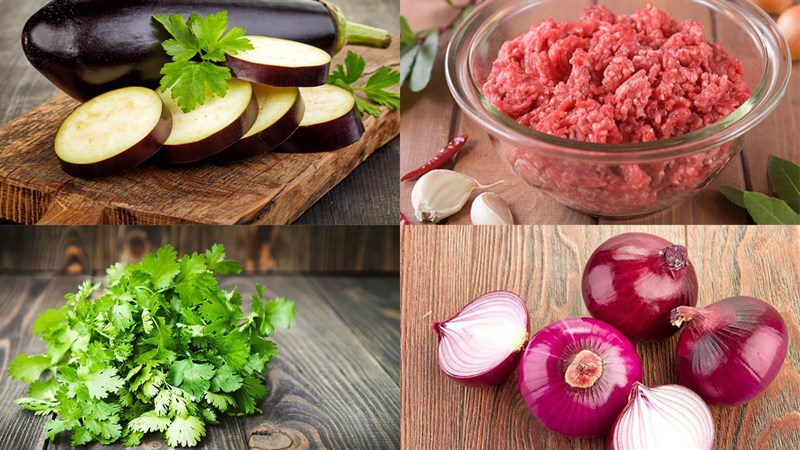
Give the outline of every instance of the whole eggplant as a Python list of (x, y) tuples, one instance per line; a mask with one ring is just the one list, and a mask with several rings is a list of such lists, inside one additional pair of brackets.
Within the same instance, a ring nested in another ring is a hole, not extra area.
[(29, 62), (59, 88), (79, 101), (85, 101), (108, 91), (128, 86), (157, 87), (161, 77), (160, 70), (169, 59), (160, 44), (170, 36), (151, 16), (158, 14), (179, 14), (186, 18), (195, 13), (204, 16), (224, 10), (228, 12), (228, 26), (244, 28), (247, 34), (281, 38), (307, 43), (334, 54), (346, 43), (383, 47), (388, 46), (391, 38), (386, 31), (347, 22), (337, 7), (321, 0), (86, 0), (53, 0), (38, 11), (26, 22), (22, 35), (22, 45)]

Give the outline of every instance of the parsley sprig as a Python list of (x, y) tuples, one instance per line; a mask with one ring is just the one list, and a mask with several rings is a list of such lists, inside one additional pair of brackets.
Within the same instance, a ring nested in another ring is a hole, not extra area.
[(204, 104), (208, 88), (217, 97), (223, 97), (227, 94), (228, 82), (232, 77), (230, 69), (214, 64), (226, 61), (226, 55), (234, 55), (253, 48), (249, 40), (244, 37), (246, 31), (236, 26), (225, 34), (228, 27), (227, 11), (221, 11), (204, 18), (197, 14), (192, 14), (187, 23), (181, 15), (175, 14), (168, 16), (161, 14), (152, 17), (163, 26), (172, 37), (161, 44), (173, 61), (165, 64), (160, 73), (163, 75), (160, 85), (162, 90), (171, 89), (171, 95), (183, 112), (190, 112), (200, 105)]
[[(366, 63), (363, 57), (349, 50), (344, 61), (344, 67), (339, 63), (336, 69), (329, 74), (328, 83), (344, 89), (354, 94), (358, 109), (361, 114), (367, 113), (375, 117), (380, 117), (380, 105), (385, 106), (391, 109), (396, 109), (400, 107), (400, 94), (385, 90), (398, 84), (400, 80), (400, 72), (388, 66), (382, 66), (373, 74), (369, 78), (363, 87), (353, 85), (364, 75)], [(362, 92), (372, 103), (357, 95), (356, 91)]]
[(266, 338), (279, 328), (288, 328), (295, 317), (294, 303), (280, 298), (264, 301), (264, 288), (258, 285), (251, 301), (252, 312), (245, 316), (240, 309), (241, 294), (220, 289), (215, 275), (241, 272), (239, 262), (225, 260), (224, 246), (215, 245), (203, 254), (195, 253), (178, 258), (172, 246), (166, 246), (147, 256), (138, 264), (112, 266), (107, 270), (108, 280), (104, 289), (88, 280), (80, 286), (77, 293), (66, 295), (66, 306), (42, 312), (34, 323), (33, 329), (48, 345), (43, 355), (18, 355), (8, 367), (11, 378), (30, 384), (27, 396), (15, 402), (38, 415), (58, 415), (43, 425), (50, 440), (61, 432), (71, 432), (73, 445), (83, 445), (95, 440), (107, 444), (122, 440), (126, 446), (138, 446), (145, 433), (158, 433), (171, 446), (195, 446), (206, 433), (206, 424), (218, 423), (218, 414), (245, 415), (260, 411), (255, 405), (268, 394), (264, 383), (265, 365), (276, 355), (277, 345)]

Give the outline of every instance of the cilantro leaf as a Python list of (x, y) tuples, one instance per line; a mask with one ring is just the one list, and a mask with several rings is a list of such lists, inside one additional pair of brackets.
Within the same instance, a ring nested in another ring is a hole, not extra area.
[(9, 374), (13, 379), (27, 383), (32, 383), (40, 378), (42, 372), (50, 367), (50, 359), (43, 355), (34, 355), (30, 356), (25, 354), (20, 354), (13, 360), (9, 366)]
[(168, 17), (162, 14), (152, 16), (172, 37), (161, 44), (172, 60), (164, 65), (160, 72), (162, 76), (160, 87), (163, 92), (170, 91), (170, 96), (176, 102), (183, 112), (188, 113), (204, 103), (207, 96), (212, 94), (223, 98), (227, 92), (228, 82), (231, 78), (230, 69), (213, 64), (226, 61), (226, 55), (235, 55), (242, 51), (250, 50), (254, 47), (245, 36), (245, 30), (235, 27), (225, 34), (228, 27), (227, 11), (220, 11), (204, 18), (197, 14), (192, 14), (187, 22), (182, 16), (175, 14)]
[(177, 61), (165, 64), (161, 71), (162, 76), (161, 83), (161, 90), (170, 93), (170, 97), (175, 100), (184, 113), (190, 112), (199, 105), (203, 105), (210, 91), (215, 95), (222, 97), (226, 96), (229, 81), (232, 77), (230, 71), (227, 67), (218, 66), (209, 62), (183, 61)]
[[(340, 63), (329, 75), (327, 83), (344, 89), (354, 94), (358, 110), (362, 114), (366, 113), (376, 117), (380, 117), (380, 109), (379, 104), (393, 110), (400, 108), (400, 94), (386, 90), (400, 83), (400, 72), (388, 66), (382, 66), (373, 74), (369, 78), (363, 87), (353, 86), (363, 76), (366, 66), (365, 58), (349, 50), (344, 61), (344, 66)], [(362, 92), (366, 99), (356, 95), (356, 91)]]
[(123, 386), (124, 382), (117, 374), (116, 369), (110, 368), (94, 373), (88, 374), (84, 381), (90, 397), (93, 399), (99, 399), (106, 398), (109, 393), (115, 393)]
[(34, 322), (34, 330), (48, 346), (42, 355), (18, 355), (9, 366), (10, 377), (30, 384), (27, 395), (16, 400), (17, 404), (37, 415), (56, 414), (57, 418), (44, 424), (46, 434), (51, 440), (61, 433), (70, 433), (73, 445), (83, 445), (95, 441), (105, 444), (121, 441), (127, 445), (138, 445), (145, 433), (160, 432), (170, 445), (196, 445), (205, 434), (206, 424), (219, 423), (218, 413), (241, 415), (259, 411), (256, 405), (267, 393), (263, 378), (266, 365), (277, 352), (276, 344), (266, 338), (278, 328), (288, 328), (295, 315), (294, 303), (279, 297), (264, 301), (264, 288), (257, 285), (253, 312), (244, 318), (241, 309), (241, 295), (235, 290), (223, 291), (213, 274), (236, 272), (242, 268), (237, 262), (225, 260), (225, 247), (217, 244), (207, 251), (179, 257), (173, 246), (165, 246), (145, 256), (139, 264), (116, 265), (109, 269), (106, 289), (88, 280), (80, 285), (77, 294), (67, 294), (65, 307), (44, 311)]
[(205, 425), (203, 421), (193, 415), (188, 417), (176, 417), (166, 431), (166, 441), (169, 446), (194, 446), (199, 442), (201, 437), (205, 436)]

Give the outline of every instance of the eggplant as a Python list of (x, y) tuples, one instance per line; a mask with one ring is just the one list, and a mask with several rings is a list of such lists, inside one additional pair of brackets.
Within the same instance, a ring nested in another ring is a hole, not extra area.
[(54, 142), (54, 148), (62, 168), (67, 174), (84, 178), (96, 178), (111, 175), (137, 166), (149, 159), (161, 148), (171, 133), (172, 121), (170, 112), (164, 106), (160, 97), (152, 90), (139, 87), (128, 87), (106, 93), (78, 106), (64, 121), (57, 132)]
[(172, 0), (53, 0), (38, 11), (26, 22), (22, 34), (22, 47), (30, 63), (59, 88), (77, 100), (84, 101), (106, 92), (128, 86), (158, 87), (161, 76), (160, 70), (169, 59), (161, 46), (169, 34), (151, 17), (156, 14), (179, 14), (186, 18), (195, 13), (205, 16), (224, 10), (228, 12), (229, 25), (245, 29), (248, 34), (286, 39), (309, 44), (334, 55), (346, 44), (388, 47), (392, 37), (386, 31), (346, 21), (339, 8), (324, 1), (312, 0)]
[(253, 88), (257, 101), (259, 109), (258, 115), (254, 124), (241, 140), (209, 159), (211, 163), (221, 165), (229, 164), (235, 162), (268, 152), (281, 145), (297, 130), (304, 115), (305, 107), (298, 88), (276, 87), (253, 83)]
[(258, 36), (250, 36), (250, 42), (254, 48), (240, 53), (235, 56), (228, 56), (222, 64), (230, 69), (232, 76), (255, 83), (278, 87), (311, 87), (326, 84), (331, 58), (329, 54), (315, 47), (294, 41)]
[(258, 104), (251, 83), (233, 78), (228, 84), (227, 96), (218, 98), (209, 91), (204, 103), (188, 113), (184, 113), (171, 96), (170, 90), (158, 93), (172, 117), (173, 124), (171, 132), (155, 159), (165, 164), (188, 164), (203, 160), (221, 152), (241, 139), (255, 123), (258, 115)]
[(299, 127), (291, 137), (279, 147), (275, 151), (289, 153), (302, 153), (334, 151), (348, 146), (358, 141), (364, 133), (365, 129), (356, 105), (354, 94), (331, 84), (317, 87), (299, 89), (305, 105), (305, 113)]

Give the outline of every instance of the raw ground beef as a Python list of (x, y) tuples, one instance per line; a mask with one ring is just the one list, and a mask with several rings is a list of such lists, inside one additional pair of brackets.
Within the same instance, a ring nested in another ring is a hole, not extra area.
[[(703, 34), (703, 26), (692, 19), (677, 23), (664, 12), (651, 5), (628, 16), (616, 16), (603, 6), (588, 7), (577, 22), (560, 22), (550, 19), (532, 27), (529, 32), (503, 44), (482, 92), (494, 106), (517, 122), (541, 132), (574, 140), (597, 143), (649, 142), (681, 135), (710, 125), (730, 114), (749, 98), (751, 91), (744, 81), (742, 64), (719, 45), (709, 43)], [(658, 163), (618, 165), (588, 163), (545, 156), (521, 149), (506, 151), (506, 156), (518, 172), (529, 181), (552, 192), (569, 205), (585, 211), (608, 214), (632, 214), (650, 211), (668, 203), (676, 195), (688, 195), (728, 162), (733, 153), (728, 145), (694, 155)]]

